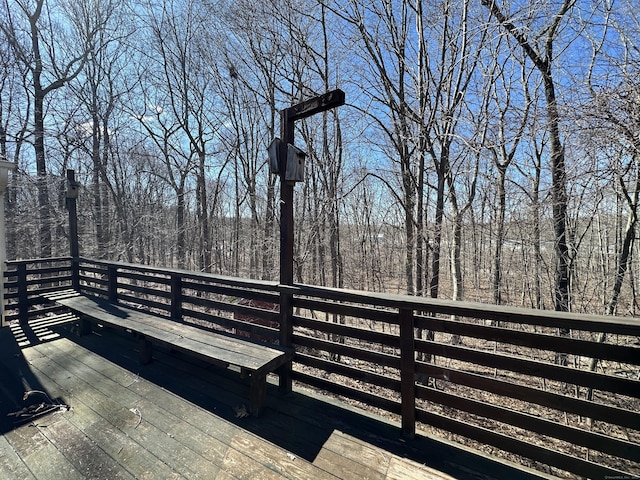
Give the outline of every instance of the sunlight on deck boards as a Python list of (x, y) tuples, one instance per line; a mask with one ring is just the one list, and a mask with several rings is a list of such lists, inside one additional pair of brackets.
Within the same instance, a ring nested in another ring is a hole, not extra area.
[(173, 478), (308, 479), (439, 479), (452, 478), (411, 461), (403, 459), (338, 431), (331, 436), (312, 463), (206, 410), (79, 345), (67, 338), (59, 337), (21, 349), (21, 355), (13, 354), (10, 367), (24, 373), (28, 369), (30, 380), (22, 380), (23, 389), (43, 389), (51, 399), (58, 399), (71, 406), (71, 411), (52, 413), (7, 431), (0, 439), (0, 478), (51, 479), (169, 479)]
[(327, 441), (313, 463), (334, 474), (340, 478), (395, 480), (420, 480), (424, 479), (443, 480), (454, 480), (454, 478), (443, 473), (407, 459), (399, 457), (361, 440), (336, 430)]

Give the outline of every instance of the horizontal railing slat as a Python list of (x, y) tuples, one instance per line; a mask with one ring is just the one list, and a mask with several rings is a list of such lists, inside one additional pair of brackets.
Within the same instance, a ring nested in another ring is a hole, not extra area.
[(400, 392), (400, 378), (393, 379), (388, 376), (375, 373), (340, 363), (322, 359), (318, 357), (301, 353), (297, 353), (295, 362), (306, 366), (323, 370), (329, 373), (334, 373), (349, 378), (392, 390), (396, 392)]
[(162, 276), (158, 275), (154, 275), (134, 273), (129, 271), (118, 271), (119, 282), (125, 283), (121, 281), (124, 279), (131, 281), (149, 283), (153, 283), (166, 286), (170, 284), (170, 278), (166, 274)]
[(91, 283), (103, 286), (107, 286), (109, 281), (105, 278), (94, 277), (83, 275), (81, 274), (79, 278), (80, 282), (83, 283), (87, 283), (85, 284)]
[(160, 289), (134, 284), (129, 284), (121, 282), (118, 282), (118, 291), (126, 291), (134, 293), (141, 294), (149, 296), (155, 296), (161, 298), (168, 299), (170, 296), (170, 292), (163, 290), (158, 290)]
[(80, 290), (81, 292), (85, 293), (89, 293), (96, 296), (103, 297), (107, 296), (107, 292), (106, 289), (94, 287), (94, 286), (85, 285), (81, 285)]
[(398, 357), (379, 352), (375, 352), (369, 349), (359, 348), (352, 345), (346, 345), (344, 344), (298, 334), (294, 334), (293, 339), (296, 345), (309, 348), (321, 350), (331, 353), (342, 355), (361, 360), (372, 362), (377, 365), (386, 366), (400, 369), (400, 358)]
[(84, 273), (91, 273), (99, 275), (105, 275), (108, 273), (107, 272), (106, 268), (102, 267), (98, 267), (88, 264), (84, 263), (80, 263), (79, 268), (81, 275)]
[(371, 330), (367, 330), (356, 327), (352, 327), (329, 321), (324, 321), (312, 319), (296, 315), (293, 315), (293, 322), (294, 326), (316, 330), (321, 332), (354, 338), (369, 342), (379, 343), (388, 346), (398, 348), (400, 347), (400, 340), (398, 336)]
[(15, 260), (7, 260), (6, 263), (9, 266), (20, 265), (39, 264), (46, 263), (50, 264), (63, 263), (67, 263), (67, 264), (71, 262), (71, 257), (51, 257), (46, 259), (40, 258), (21, 259)]
[(421, 340), (416, 340), (417, 350), (429, 354), (444, 357), (493, 368), (515, 372), (535, 377), (539, 377), (611, 392), (634, 397), (640, 394), (640, 381), (609, 375), (551, 364), (540, 361), (527, 359), (501, 353), (481, 351), (455, 345), (447, 345), (433, 341)]
[(211, 294), (223, 295), (231, 297), (236, 297), (267, 302), (277, 305), (279, 301), (278, 295), (274, 293), (267, 293), (249, 289), (239, 289), (226, 285), (204, 284), (187, 281), (183, 281), (182, 286), (183, 290), (187, 291), (191, 290), (202, 293)]
[(196, 310), (185, 308), (183, 315), (184, 317), (209, 323), (228, 330), (240, 330), (272, 340), (278, 340), (278, 330), (265, 326), (251, 323), (240, 320), (236, 320), (206, 313)]
[(509, 344), (556, 352), (560, 352), (632, 364), (640, 365), (640, 348), (615, 345), (594, 341), (590, 341), (557, 336), (558, 335), (541, 334), (497, 327), (487, 326), (458, 321), (448, 320), (432, 317), (417, 317), (415, 326), (425, 329)]
[(392, 311), (369, 308), (359, 305), (356, 306), (342, 303), (338, 303), (314, 299), (302, 298), (294, 298), (292, 303), (294, 307), (311, 310), (325, 313), (342, 315), (379, 322), (387, 323), (391, 325), (399, 325), (397, 313)]
[(177, 269), (173, 269), (121, 262), (114, 262), (103, 260), (80, 258), (80, 262), (90, 264), (106, 267), (111, 267), (138, 272), (144, 272), (156, 274), (165, 274), (169, 273), (180, 276), (181, 278), (204, 282), (230, 285), (240, 287), (264, 289), (265, 290), (278, 291), (279, 286), (277, 282), (261, 280), (249, 279), (205, 273)]
[(400, 403), (387, 398), (382, 397), (347, 386), (338, 384), (316, 376), (306, 374), (295, 370), (292, 375), (293, 379), (310, 386), (321, 389), (328, 392), (350, 398), (395, 414), (400, 414)]
[(640, 320), (630, 317), (618, 317), (543, 310), (537, 310), (499, 305), (447, 300), (376, 292), (368, 292), (297, 284), (292, 286), (280, 285), (280, 290), (284, 293), (369, 305), (402, 309), (410, 309), (417, 312), (437, 313), (462, 317), (475, 318), (505, 322), (525, 324), (572, 330), (580, 330), (637, 336), (640, 329)]
[(640, 458), (640, 445), (623, 440), (565, 425), (539, 417), (525, 413), (518, 412), (504, 407), (468, 398), (462, 397), (432, 388), (418, 386), (417, 390), (419, 398), (490, 419), (571, 443), (600, 451), (611, 455), (636, 461)]
[(167, 315), (170, 308), (168, 304), (152, 300), (134, 296), (122, 293), (118, 293), (118, 300), (122, 302), (128, 302), (135, 305), (145, 306), (146, 307), (162, 311), (163, 315)]
[(541, 446), (529, 441), (520, 440), (498, 432), (450, 417), (418, 409), (416, 415), (418, 420), (443, 430), (449, 431), (484, 444), (491, 445), (502, 450), (520, 455), (548, 465), (560, 466), (566, 470), (588, 478), (610, 478), (614, 476), (625, 475), (624, 471), (609, 467)]
[(424, 375), (456, 384), (535, 404), (562, 412), (572, 413), (580, 416), (604, 421), (640, 431), (640, 413), (574, 397), (541, 390), (536, 388), (485, 376), (479, 374), (461, 371), (430, 364), (420, 363), (417, 366), (417, 372)]
[(240, 315), (254, 316), (267, 321), (279, 322), (280, 317), (278, 313), (271, 311), (239, 304), (199, 297), (185, 295), (183, 298), (183, 305), (190, 305), (197, 306), (212, 310), (226, 311)]

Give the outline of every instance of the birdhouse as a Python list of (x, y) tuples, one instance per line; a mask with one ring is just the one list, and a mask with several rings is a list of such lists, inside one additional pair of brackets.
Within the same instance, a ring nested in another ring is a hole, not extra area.
[(279, 152), (281, 141), (277, 136), (270, 144), (267, 149), (269, 158), (269, 167), (270, 173), (275, 174), (279, 174)]
[(4, 193), (5, 190), (8, 183), (8, 174), (9, 170), (15, 170), (16, 164), (5, 160), (0, 160), (0, 194)]
[(66, 194), (66, 198), (71, 199), (77, 199), (79, 194), (80, 184), (80, 183), (74, 180), (69, 180), (68, 178), (67, 183)]
[(287, 146), (287, 162), (285, 180), (292, 182), (300, 182), (304, 181), (304, 170), (306, 153), (293, 145), (289, 144)]

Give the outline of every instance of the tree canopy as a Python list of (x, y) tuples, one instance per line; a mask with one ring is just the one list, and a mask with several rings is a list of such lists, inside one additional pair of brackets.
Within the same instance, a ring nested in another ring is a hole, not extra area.
[(18, 165), (6, 195), (9, 259), (69, 254), (64, 196), (65, 170), (72, 168), (83, 186), (79, 202), (82, 255), (267, 279), (278, 279), (278, 179), (269, 173), (266, 148), (279, 131), (279, 110), (336, 88), (346, 91), (347, 106), (297, 122), (297, 145), (308, 153), (306, 181), (295, 186), (295, 282), (576, 311), (636, 313), (637, 222), (640, 146), (640, 24), (637, 0), (586, 1), (564, 0), (286, 0), (282, 1), (212, 0), (1, 0), (0, 11), (0, 156)]

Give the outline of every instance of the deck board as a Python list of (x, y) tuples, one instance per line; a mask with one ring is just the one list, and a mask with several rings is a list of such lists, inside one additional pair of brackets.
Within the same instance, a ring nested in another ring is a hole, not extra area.
[[(63, 342), (56, 342), (43, 345), (38, 351), (47, 353), (46, 357), (34, 357), (30, 359), (32, 363), (39, 370), (55, 377), (53, 381), (58, 381), (61, 387), (70, 393), (70, 403), (74, 405), (74, 414), (77, 407), (90, 421), (98, 421), (105, 425), (97, 429), (92, 425), (84, 425), (94, 431), (102, 429), (117, 429), (124, 434), (116, 435), (118, 443), (111, 444), (117, 446), (116, 454), (126, 447), (140, 450), (141, 455), (149, 457), (145, 463), (152, 466), (157, 463), (161, 468), (165, 463), (168, 468), (180, 472), (184, 475), (194, 475), (198, 472), (206, 472), (211, 475), (217, 473), (218, 468), (212, 468), (214, 459), (204, 457), (189, 447), (200, 431), (192, 424), (186, 424), (161, 405), (163, 398), (159, 395), (149, 394), (155, 400), (149, 400), (87, 365), (90, 356), (80, 356), (76, 358), (66, 349), (73, 348), (74, 344)], [(127, 374), (117, 369), (109, 362), (100, 362), (104, 369), (123, 379), (127, 379)], [(210, 449), (216, 444), (217, 439), (205, 435), (200, 444), (208, 445)], [(173, 472), (168, 471), (164, 474), (169, 478), (175, 476)], [(174, 405), (177, 410), (184, 405)], [(222, 446), (222, 452), (227, 450)], [(165, 392), (165, 396), (172, 396)]]
[(17, 452), (4, 436), (0, 436), (0, 472), (4, 473), (3, 478), (19, 479), (24, 480), (35, 480), (35, 478)]
[[(117, 460), (111, 457), (103, 450), (102, 446), (95, 442), (73, 424), (65, 416), (59, 415), (52, 421), (47, 421), (45, 425), (38, 422), (37, 428), (51, 445), (71, 464), (74, 470), (84, 478), (108, 478), (116, 480), (133, 480), (134, 476), (125, 470)], [(54, 415), (44, 420), (51, 420)], [(60, 478), (67, 478), (63, 474)]]
[[(142, 366), (138, 362), (136, 343), (130, 336), (106, 329), (97, 329), (93, 334), (78, 338), (58, 326), (60, 335), (39, 334), (39, 338), (51, 340), (41, 342), (27, 330), (32, 345), (22, 348), (6, 342), (10, 329), (0, 330), (0, 408), (3, 414), (3, 435), (0, 439), (0, 478), (21, 478), (32, 480), (70, 478), (122, 478), (291, 479), (314, 480), (357, 479), (415, 480), (448, 478), (439, 468), (459, 479), (540, 478), (437, 440), (420, 437), (414, 442), (400, 442), (398, 425), (307, 390), (296, 388), (292, 394), (282, 395), (273, 383), (268, 385), (267, 408), (260, 418), (235, 418), (233, 407), (247, 400), (248, 381), (197, 359), (159, 348), (151, 364)], [(24, 389), (42, 389), (53, 399), (70, 405), (72, 410), (40, 417), (29, 425), (8, 425), (5, 413), (17, 410)]]
[(381, 450), (360, 442), (349, 442), (341, 432), (335, 431), (331, 436), (317, 456), (313, 463), (324, 469), (333, 468), (343, 478), (355, 478), (359, 475), (364, 480), (385, 480), (391, 455)]
[[(58, 480), (62, 478), (72, 480), (80, 480), (84, 477), (74, 466), (42, 433), (41, 428), (25, 426), (7, 433), (6, 437), (12, 448), (20, 457), (33, 476), (39, 480)], [(3, 478), (12, 478), (8, 473), (0, 472)]]
[(288, 452), (284, 452), (273, 444), (262, 442), (257, 442), (254, 436), (239, 432), (232, 438), (231, 446), (233, 450), (242, 451), (251, 451), (253, 459), (266, 466), (274, 471), (291, 478), (314, 480), (337, 480), (336, 476), (330, 473), (315, 468), (309, 463), (302, 461), (292, 453)]
[(378, 480), (419, 480), (427, 478), (434, 480), (453, 480), (453, 477), (402, 457), (400, 457), (373, 445), (339, 431), (334, 431), (314, 461), (314, 464), (324, 468), (339, 468), (344, 478), (354, 478), (359, 475), (362, 479)]

